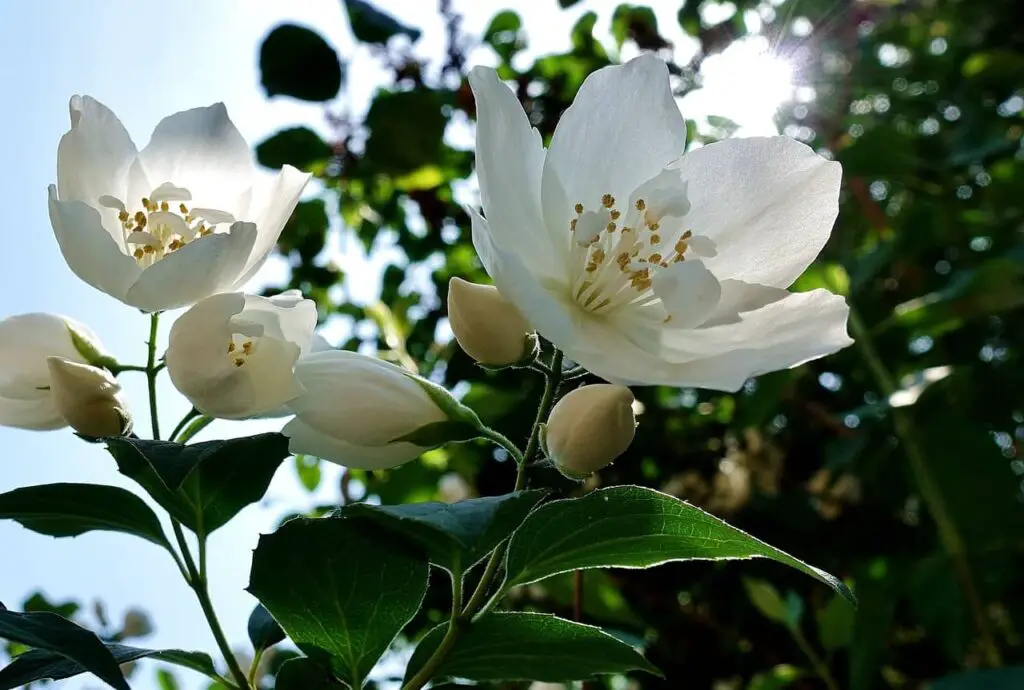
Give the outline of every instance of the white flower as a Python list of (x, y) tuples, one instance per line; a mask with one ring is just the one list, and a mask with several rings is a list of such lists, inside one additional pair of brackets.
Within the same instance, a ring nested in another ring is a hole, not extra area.
[[(429, 448), (406, 441), (396, 441), (432, 424), (448, 421), (451, 416), (439, 406), (437, 396), (449, 395), (440, 388), (399, 367), (375, 358), (348, 351), (335, 350), (308, 355), (298, 361), (295, 372), (306, 392), (287, 405), (297, 415), (282, 430), (290, 439), (291, 453), (312, 455), (350, 467), (362, 469), (381, 469), (393, 467), (414, 459)], [(433, 397), (426, 389), (435, 391)]]
[(531, 328), (517, 308), (502, 296), (494, 286), (474, 284), (453, 276), (450, 281), (447, 302), (449, 322), (458, 343), (465, 352), (478, 362), (486, 366), (503, 367), (519, 363), (530, 354), (535, 343)]
[(683, 154), (687, 131), (670, 89), (667, 67), (661, 60), (647, 54), (624, 65), (601, 69), (588, 77), (571, 107), (563, 114), (547, 151), (513, 94), (490, 68), (477, 67), (469, 75), (478, 110), (476, 162), (485, 218), (472, 211), (474, 245), (500, 293), (516, 305), (537, 331), (590, 371), (612, 382), (738, 389), (748, 377), (791, 366), (834, 352), (852, 342), (846, 334), (847, 307), (843, 299), (821, 289), (799, 294), (785, 290), (813, 260), (827, 240), (837, 213), (841, 168), (800, 143), (785, 137), (726, 140)]
[(239, 293), (226, 293), (211, 296), (197, 303), (177, 319), (171, 329), (166, 357), (167, 368), (173, 384), (203, 414), (226, 419), (244, 419), (273, 412), (304, 391), (294, 373), (294, 367), (301, 354), (322, 348), (314, 334), (317, 318), (316, 304), (295, 290), (269, 298)]
[(72, 319), (49, 313), (28, 313), (0, 320), (0, 425), (35, 430), (51, 430), (67, 426), (67, 421), (56, 406), (50, 386), (50, 372), (47, 358), (51, 356), (61, 357), (74, 362), (86, 362), (86, 357), (79, 352), (72, 337), (72, 329), (84, 347), (98, 353), (103, 352), (97, 336), (84, 325)]
[(120, 396), (121, 386), (113, 375), (107, 370), (56, 356), (52, 356), (47, 358), (50, 375), (50, 389), (56, 408), (71, 427), (85, 436), (96, 437), (116, 436), (129, 432), (133, 423), (126, 404)]
[(69, 267), (85, 282), (128, 304), (149, 312), (188, 306), (209, 295), (239, 288), (259, 269), (274, 246), (310, 175), (285, 165), (272, 185), (257, 185), (256, 171), (248, 144), (229, 119), (223, 104), (180, 112), (164, 119), (156, 128), (148, 145), (139, 152), (123, 125), (107, 107), (87, 96), (75, 96), (70, 101), (71, 129), (62, 138), (58, 147), (57, 184), (49, 186), (49, 213), (55, 235)]
[(575, 389), (559, 400), (550, 413), (545, 430), (545, 443), (548, 454), (566, 475), (576, 478), (584, 478), (607, 466), (626, 450), (634, 439), (636, 424), (633, 409), (634, 398), (629, 388), (611, 384), (592, 384)]

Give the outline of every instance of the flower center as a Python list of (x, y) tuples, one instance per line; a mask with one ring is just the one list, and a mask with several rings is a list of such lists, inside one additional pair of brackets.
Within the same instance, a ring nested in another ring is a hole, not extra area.
[(229, 341), (227, 347), (227, 353), (232, 363), (236, 367), (242, 367), (247, 363), (249, 358), (255, 353), (258, 342), (258, 338), (250, 338), (243, 335), (234, 334)]
[(231, 214), (220, 210), (207, 208), (190, 208), (184, 203), (193, 199), (190, 191), (167, 182), (160, 185), (147, 197), (142, 198), (138, 210), (133, 211), (121, 200), (109, 195), (100, 196), (99, 201), (100, 206), (116, 210), (128, 250), (142, 268), (146, 268), (194, 240), (215, 233), (218, 225), (234, 223), (235, 219)]
[(690, 207), (686, 193), (686, 184), (679, 179), (677, 172), (668, 169), (644, 183), (631, 195), (629, 205), (622, 211), (612, 193), (603, 194), (595, 210), (588, 210), (582, 202), (574, 205), (575, 216), (571, 221), (573, 279), (572, 298), (583, 309), (594, 314), (607, 314), (624, 306), (646, 306), (660, 301), (652, 289), (655, 272), (695, 256), (699, 258), (715, 256), (714, 243), (684, 227), (683, 219)]

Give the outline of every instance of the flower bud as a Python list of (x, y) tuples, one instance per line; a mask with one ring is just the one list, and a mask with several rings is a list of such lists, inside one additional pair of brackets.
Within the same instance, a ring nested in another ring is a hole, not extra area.
[(449, 320), (456, 339), (464, 351), (479, 363), (486, 366), (499, 367), (509, 366), (523, 361), (533, 350), (533, 330), (515, 306), (501, 295), (495, 287), (471, 283), (459, 278), (451, 278), (447, 302)]
[(0, 320), (0, 425), (35, 430), (49, 430), (62, 428), (68, 424), (55, 405), (50, 385), (50, 373), (47, 358), (54, 355), (75, 362), (102, 364), (99, 360), (114, 361), (104, 354), (98, 338), (84, 325), (66, 317), (47, 313), (28, 313)]
[(480, 423), (473, 412), (461, 404), (443, 388), (388, 362), (349, 351), (333, 350), (309, 354), (298, 361), (294, 370), (304, 392), (286, 405), (297, 416), (281, 430), (290, 440), (291, 453), (312, 455), (349, 467), (361, 469), (385, 469), (402, 464), (447, 441), (465, 440), (475, 435)]
[(131, 429), (131, 417), (119, 395), (122, 387), (108, 371), (60, 357), (47, 357), (50, 374), (50, 390), (56, 408), (71, 427), (84, 436), (93, 437), (118, 436), (125, 433)]
[(548, 454), (564, 474), (577, 479), (586, 477), (608, 465), (627, 449), (634, 437), (636, 424), (632, 406), (634, 398), (627, 387), (609, 384), (594, 384), (579, 388), (569, 393), (556, 404), (547, 421), (545, 440)]

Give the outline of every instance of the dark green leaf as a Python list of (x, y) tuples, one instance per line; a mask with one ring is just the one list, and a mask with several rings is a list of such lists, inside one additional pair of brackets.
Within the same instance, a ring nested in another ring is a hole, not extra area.
[(276, 27), (264, 40), (260, 50), (259, 64), (262, 84), (268, 96), (284, 95), (311, 102), (323, 102), (334, 98), (340, 89), (343, 75), (343, 68), (337, 53), (316, 31), (292, 24), (283, 24)]
[(283, 459), (289, 455), (287, 438), (277, 433), (267, 433), (254, 436), (184, 445), (169, 442), (122, 438), (107, 438), (108, 449), (114, 457), (121, 472), (136, 481), (161, 505), (190, 529), (201, 535), (208, 535), (226, 523), (246, 506), (261, 499), (273, 476)]
[(404, 35), (414, 42), (420, 37), (421, 32), (417, 29), (404, 25), (390, 15), (379, 10), (364, 0), (342, 0), (347, 12), (352, 31), (356, 39), (365, 43), (383, 44), (396, 35)]
[[(46, 679), (53, 680), (61, 680), (90, 671), (75, 660), (51, 651), (40, 649), (35, 649), (17, 657), (6, 667), (0, 670), (0, 690), (10, 690), (28, 683)], [(123, 664), (143, 658), (151, 658), (191, 669), (212, 678), (218, 678), (212, 659), (206, 653), (175, 650), (153, 650), (118, 644), (106, 644), (106, 651), (112, 657), (116, 664)]]
[(1024, 665), (1006, 668), (973, 670), (948, 676), (935, 681), (930, 690), (1018, 690), (1024, 686)]
[(63, 602), (52, 602), (41, 592), (35, 592), (22, 603), (21, 609), (26, 612), (31, 612), (44, 611), (54, 613), (68, 619), (72, 619), (77, 612), (81, 609), (81, 605), (75, 601), (71, 600)]
[[(69, 663), (81, 668), (81, 672), (91, 672), (109, 685), (120, 690), (130, 690), (114, 657), (95, 634), (62, 617), (48, 612), (22, 613), (0, 609), (0, 637), (29, 646), (39, 651), (30, 653), (50, 653)], [(15, 688), (24, 682), (10, 683), (9, 678), (13, 663), (0, 672), (0, 688)]]
[(345, 686), (339, 681), (333, 677), (329, 669), (306, 657), (300, 657), (286, 661), (276, 676), (275, 690), (342, 690)]
[(540, 507), (530, 515), (511, 540), (507, 563), (507, 584), (529, 584), (554, 574), (576, 569), (603, 567), (645, 568), (673, 561), (687, 560), (769, 558), (797, 569), (828, 585), (852, 602), (854, 596), (841, 581), (751, 536), (694, 506), (662, 493), (642, 487), (622, 486), (598, 490), (581, 498), (556, 501)]
[(167, 549), (169, 545), (156, 515), (143, 500), (125, 489), (102, 485), (63, 483), (20, 488), (0, 495), (0, 518), (14, 520), (32, 531), (55, 537), (71, 537), (95, 530), (122, 532), (143, 538)]
[(408, 551), (404, 542), (391, 541), (384, 532), (374, 529), (364, 521), (332, 518), (328, 519), (296, 519), (285, 524), (273, 534), (262, 536), (254, 555), (249, 589), (267, 608), (297, 646), (317, 662), (330, 667), (339, 678), (358, 688), (395, 637), (416, 613), (426, 591), (428, 568), (426, 561)]
[(370, 133), (365, 149), (365, 160), (381, 172), (391, 175), (408, 174), (436, 161), (441, 155), (444, 132), (448, 121), (442, 110), (443, 102), (437, 92), (422, 88), (410, 91), (380, 93), (374, 98), (364, 122)]
[(285, 639), (285, 633), (279, 625), (262, 604), (257, 604), (249, 617), (247, 628), (249, 638), (255, 650), (259, 651), (271, 647)]
[(560, 7), (564, 9), (571, 7), (579, 2), (581, 0), (558, 0)]
[(820, 642), (827, 651), (834, 651), (849, 645), (852, 639), (856, 612), (838, 595), (831, 598), (827, 604), (816, 613)]
[(289, 165), (304, 171), (310, 171), (330, 158), (333, 152), (331, 147), (322, 140), (320, 136), (307, 127), (294, 127), (279, 131), (256, 146), (255, 152), (257, 160), (263, 166), (274, 169), (279, 169), (285, 165)]
[(341, 515), (371, 519), (382, 526), (412, 539), (424, 549), (432, 563), (455, 573), (461, 572), (475, 564), (516, 529), (546, 493), (540, 490), (517, 492), (500, 496), (464, 500), (453, 504), (430, 502), (388, 506), (376, 506), (358, 502), (340, 510)]
[[(504, 680), (530, 680), (546, 682), (569, 682), (606, 674), (619, 674), (634, 670), (641, 670), (660, 676), (660, 672), (633, 648), (595, 627), (569, 621), (547, 614), (523, 613), (492, 613), (481, 618), (459, 637), (453, 649), (442, 663), (436, 675), (481, 681)], [(407, 680), (419, 670), (437, 647), (444, 635), (446, 624), (432, 629), (416, 648), (406, 671)]]

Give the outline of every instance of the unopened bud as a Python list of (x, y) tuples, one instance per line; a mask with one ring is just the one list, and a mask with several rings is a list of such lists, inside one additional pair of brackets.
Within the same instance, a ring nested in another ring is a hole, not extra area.
[(579, 388), (569, 393), (556, 404), (548, 419), (545, 440), (548, 454), (564, 474), (577, 479), (586, 477), (610, 464), (627, 449), (634, 437), (636, 424), (632, 404), (635, 399), (627, 387), (609, 384), (594, 384)]
[(458, 278), (452, 278), (449, 284), (448, 301), (448, 317), (456, 339), (463, 350), (474, 359), (485, 366), (500, 367), (513, 365), (526, 359), (534, 347), (533, 330), (517, 308), (500, 294), (494, 286), (474, 284)]
[(47, 360), (50, 376), (50, 390), (56, 408), (71, 427), (84, 436), (93, 437), (118, 436), (128, 432), (131, 427), (131, 417), (119, 394), (121, 387), (115, 378), (106, 370), (59, 357), (50, 356)]

